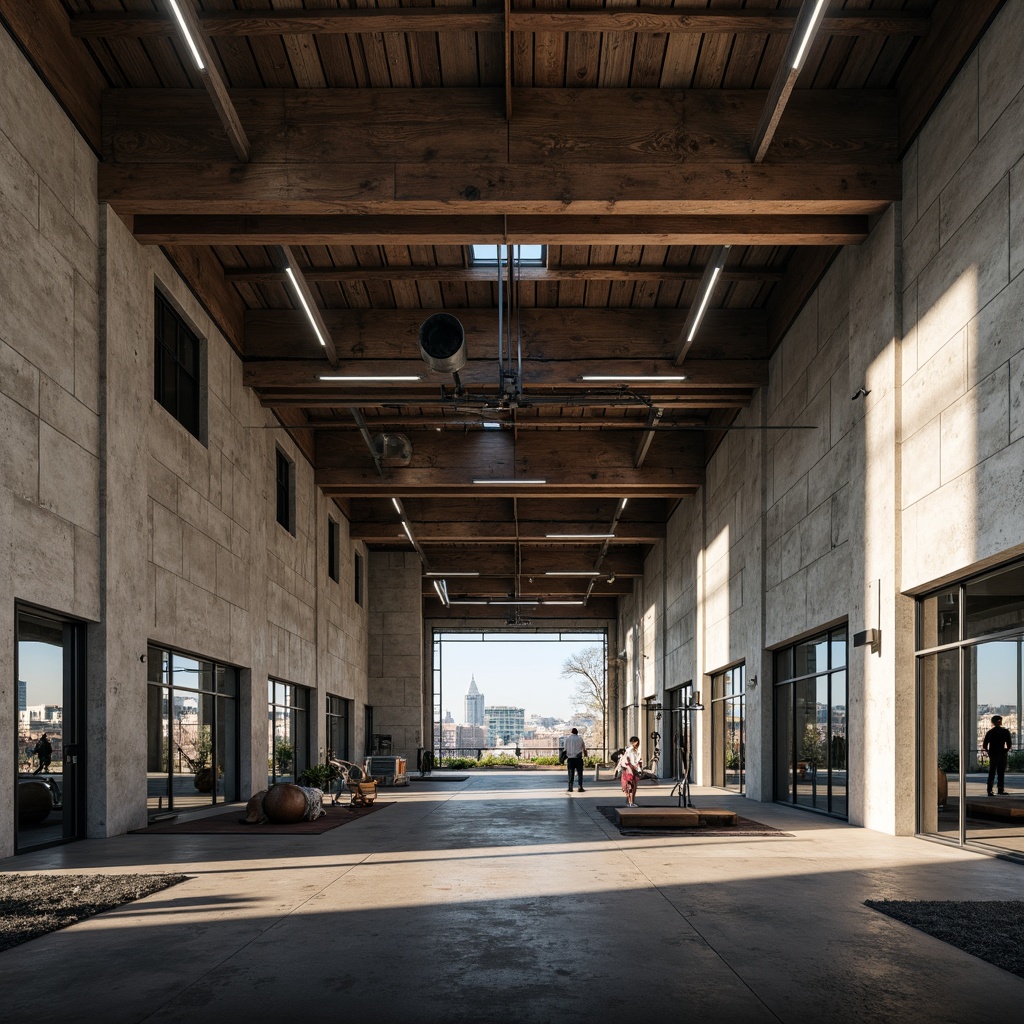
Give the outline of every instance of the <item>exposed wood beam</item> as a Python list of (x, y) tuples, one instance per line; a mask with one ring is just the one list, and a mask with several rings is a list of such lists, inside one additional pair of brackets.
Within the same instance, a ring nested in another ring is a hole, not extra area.
[[(397, 388), (386, 392), (351, 388), (346, 391), (318, 391), (302, 388), (260, 389), (260, 403), (264, 408), (283, 409), (291, 407), (310, 409), (394, 409), (404, 407), (414, 409), (459, 408), (450, 393), (443, 399), (435, 385), (414, 392)], [(747, 387), (696, 388), (679, 396), (657, 395), (657, 404), (668, 409), (701, 412), (711, 409), (738, 409), (750, 406), (752, 384)], [(530, 394), (527, 399), (534, 405), (566, 408), (621, 409), (623, 405), (621, 393), (607, 391), (597, 393), (581, 390), (576, 393), (552, 395), (548, 401), (543, 393)], [(490, 395), (497, 405), (498, 393), (496, 386), (480, 391)], [(636, 407), (641, 408), (642, 403), (639, 399)]]
[(813, 163), (753, 166), (746, 162), (702, 163), (696, 160), (673, 168), (657, 162), (646, 165), (595, 164), (549, 167), (533, 164), (336, 164), (313, 161), (301, 165), (255, 163), (243, 170), (233, 163), (142, 163), (101, 165), (98, 196), (124, 215), (374, 215), (587, 215), (828, 215), (881, 213), (902, 194), (899, 166), (885, 161), (872, 166)]
[(507, 122), (511, 122), (513, 106), (513, 43), (510, 19), (511, 11), (511, 0), (504, 0), (503, 13), (502, 17), (503, 25), (504, 84), (505, 102), (505, 117)]
[[(472, 571), (480, 573), (479, 577), (452, 577), (448, 580), (450, 590), (461, 590), (464, 581), (468, 590), (472, 589), (471, 579), (507, 578), (515, 574), (515, 544), (508, 544), (490, 549), (432, 548), (433, 573), (440, 574)], [(641, 546), (631, 546), (612, 550), (608, 556), (608, 571), (627, 578), (635, 578), (643, 575), (643, 555)], [(590, 568), (600, 541), (572, 545), (557, 556), (561, 567), (585, 571)], [(536, 548), (528, 545), (524, 550), (523, 576), (527, 578), (532, 575), (535, 581), (542, 578), (545, 570), (551, 568), (554, 556), (549, 548)]]
[(665, 411), (663, 407), (655, 407), (649, 411), (643, 434), (638, 443), (633, 462), (636, 469), (641, 469), (655, 435), (655, 430), (660, 423)]
[[(495, 283), (495, 271), (487, 267), (428, 266), (323, 267), (303, 267), (303, 274), (310, 283), (338, 283), (352, 281), (418, 281)], [(517, 277), (523, 283), (574, 281), (648, 281), (668, 282), (701, 280), (705, 267), (594, 264), (579, 266), (521, 267)], [(749, 282), (774, 282), (783, 279), (782, 268), (762, 266), (746, 266), (722, 270), (722, 281)], [(271, 268), (230, 268), (224, 271), (225, 280), (237, 284), (274, 283), (286, 280), (282, 271)]]
[[(507, 122), (502, 88), (364, 88), (355, 89), (238, 89), (230, 94), (244, 117), (256, 164), (288, 164), (300, 185), (316, 187), (303, 168), (332, 165), (332, 173), (343, 174), (345, 166), (391, 164), (404, 168), (398, 199), (415, 198), (416, 190), (432, 189), (433, 163), (445, 164), (443, 182), (453, 190), (479, 188), (483, 196), (518, 190), (535, 199), (526, 189), (544, 186), (543, 178), (506, 181), (492, 173), (493, 183), (485, 177), (487, 168), (540, 166), (552, 174), (566, 167), (618, 164), (641, 169), (655, 165), (678, 173), (722, 163), (749, 164), (751, 133), (768, 94), (763, 90), (595, 89), (514, 88), (515, 120)], [(793, 92), (771, 164), (787, 163), (796, 176), (804, 165), (875, 168), (895, 160), (899, 128), (894, 94), (891, 90), (807, 89)], [(208, 103), (192, 89), (109, 89), (103, 96), (104, 158), (109, 163), (231, 163), (235, 158)], [(338, 187), (341, 199), (357, 180), (342, 175)], [(387, 181), (370, 183), (370, 189), (390, 187)], [(344, 131), (324, 131), (329, 125), (344, 125)], [(748, 166), (752, 184), (760, 180)]]
[[(521, 608), (525, 622), (536, 626), (542, 623), (552, 630), (562, 627), (575, 628), (582, 622), (595, 623), (597, 627), (613, 628), (616, 620), (616, 601), (610, 598), (599, 598), (578, 606), (562, 606), (546, 604), (531, 605)], [(469, 626), (500, 630), (507, 626), (509, 612), (516, 610), (498, 605), (477, 605), (444, 607), (435, 601), (428, 613), (430, 619), (438, 623), (451, 623), (451, 628)]]
[[(300, 269), (300, 263), (291, 247), (283, 244), (278, 250), (279, 258), (290, 284), (295, 291), (306, 315), (312, 322), (313, 329), (323, 347), (329, 363), (335, 368), (338, 364), (338, 353), (331, 331), (327, 326), (310, 287)], [(286, 273), (289, 268), (291, 273)]]
[(759, 246), (860, 244), (868, 235), (868, 218), (857, 215), (804, 215), (788, 217), (780, 215), (754, 216), (538, 216), (476, 217), (444, 216), (326, 216), (258, 217), (136, 216), (133, 235), (142, 244), (235, 245), (432, 245), (505, 244), (615, 245), (630, 244), (687, 245), (729, 244)]
[[(196, 69), (199, 73), (238, 160), (244, 163), (251, 158), (251, 148), (237, 111), (229, 94), (226, 82), (215, 52), (208, 42), (202, 25), (191, 0), (173, 0), (191, 41), (201, 58), (203, 66)], [(165, 0), (169, 18), (175, 18), (170, 0)]]
[[(327, 498), (388, 496), (398, 489), (405, 496), (438, 496), (465, 497), (484, 490), (456, 471), (416, 470), (403, 470), (401, 477), (387, 482), (380, 480), (373, 472), (354, 469), (325, 469), (316, 471), (315, 482)], [(690, 470), (670, 470), (646, 477), (634, 471), (635, 477), (623, 479), (624, 473), (620, 470), (613, 474), (602, 471), (595, 474), (577, 472), (561, 474), (557, 485), (520, 485), (514, 489), (523, 496), (538, 497), (545, 493), (568, 497), (587, 497), (597, 493), (628, 497), (638, 494), (649, 497), (678, 498), (689, 496), (699, 488), (698, 474)], [(512, 496), (512, 487), (490, 489), (489, 493)]]
[[(630, 595), (633, 589), (633, 577), (616, 575), (612, 583), (603, 570), (601, 577), (523, 577), (521, 584), (522, 597), (577, 598), (583, 598), (592, 585), (597, 597), (608, 598)], [(506, 578), (471, 578), (457, 577), (446, 580), (450, 596), (473, 598), (497, 597), (507, 593)], [(431, 579), (425, 580), (421, 591), (425, 597), (436, 596)], [(432, 548), (431, 555), (438, 558), (438, 552)]]
[(773, 79), (766, 102), (754, 134), (750, 149), (752, 163), (759, 163), (763, 160), (776, 133), (780, 121), (803, 66), (803, 62), (819, 25), (827, 0), (803, 0), (786, 51)]
[[(671, 371), (674, 364), (666, 357), (662, 359), (573, 359), (523, 360), (523, 384), (525, 390), (540, 388), (599, 393), (609, 397), (624, 394), (624, 389), (613, 382), (595, 382), (581, 379), (593, 375), (655, 376)], [(687, 361), (686, 382), (647, 382), (634, 386), (635, 393), (653, 395), (665, 393), (685, 397), (688, 388), (722, 387), (726, 388), (757, 387), (767, 384), (767, 361), (762, 359), (715, 359)], [(360, 382), (326, 381), (319, 379), (321, 375), (334, 375), (324, 361), (305, 360), (269, 360), (245, 363), (243, 380), (246, 386), (257, 388), (295, 388), (327, 394), (360, 387)], [(427, 402), (432, 405), (438, 393), (438, 378), (432, 378), (421, 360), (377, 360), (364, 358), (357, 361), (348, 360), (339, 372), (341, 376), (385, 377), (392, 376), (421, 376)], [(470, 359), (459, 374), (467, 390), (483, 392), (495, 385), (495, 359)], [(413, 393), (411, 382), (403, 381), (395, 384), (398, 390)], [(373, 391), (387, 391), (383, 383), (375, 383)]]
[(916, 136), (989, 25), (1006, 0), (939, 0), (933, 12), (931, 30), (914, 48), (900, 73), (897, 85), (900, 119), (900, 153), (904, 152)]
[(696, 300), (689, 310), (675, 347), (674, 362), (677, 366), (683, 362), (695, 341), (697, 333), (705, 318), (712, 298), (714, 289), (723, 269), (730, 247), (726, 245), (718, 245), (711, 253), (699, 286)]
[[(305, 34), (347, 34), (465, 32), (503, 32), (507, 24), (500, 6), (482, 4), (471, 9), (409, 8), (400, 11), (380, 9), (213, 11), (200, 15), (205, 32), (210, 36), (251, 36)], [(764, 34), (792, 32), (796, 17), (788, 11), (768, 11), (745, 9), (683, 11), (651, 6), (621, 10), (580, 8), (566, 11), (523, 10), (510, 12), (508, 23), (513, 32), (596, 32), (717, 34)], [(826, 14), (822, 31), (832, 35), (922, 35), (929, 29), (929, 16), (914, 12), (858, 10)], [(171, 30), (164, 19), (150, 13), (78, 13), (72, 20), (72, 30), (75, 36), (108, 38), (169, 35)]]
[[(397, 433), (412, 425), (418, 427), (445, 427), (457, 430), (485, 429), (485, 421), (502, 423), (502, 429), (529, 430), (560, 430), (564, 431), (583, 430), (671, 432), (702, 431), (706, 426), (705, 422), (694, 419), (668, 423), (661, 421), (651, 427), (646, 421), (619, 419), (574, 417), (566, 414), (526, 419), (519, 415), (514, 424), (507, 417), (508, 411), (493, 410), (470, 419), (468, 413), (453, 413), (446, 417), (442, 416), (416, 415), (414, 419), (403, 419), (396, 415), (390, 418), (374, 417), (367, 421), (367, 429)], [(319, 431), (351, 431), (357, 429), (353, 422), (342, 420), (316, 420), (304, 424), (304, 429)], [(302, 399), (285, 405), (302, 405)], [(275, 400), (271, 399), (271, 407)]]
[[(416, 537), (422, 545), (455, 544), (491, 545), (501, 543), (515, 543), (517, 539), (516, 527), (513, 522), (479, 522), (471, 520), (453, 521), (449, 523), (425, 523), (414, 518)], [(599, 532), (607, 528), (607, 523), (582, 522), (573, 524), (533, 523), (521, 528), (517, 538), (522, 543), (553, 545), (559, 542), (546, 540), (543, 533), (559, 528), (572, 529), (576, 532), (587, 530)], [(397, 520), (390, 523), (351, 525), (349, 537), (369, 543), (388, 543), (405, 536)], [(616, 531), (616, 544), (652, 544), (665, 537), (665, 524), (631, 524)]]
[[(686, 309), (584, 308), (527, 307), (521, 309), (519, 323), (523, 356), (527, 360), (576, 359), (664, 359), (673, 356), (675, 344), (687, 316)], [(419, 325), (437, 309), (323, 309), (322, 315), (344, 359), (417, 359)], [(693, 354), (701, 358), (762, 358), (766, 353), (766, 324), (764, 311), (716, 309), (707, 312), (702, 324), (698, 350)], [(246, 313), (246, 354), (254, 358), (318, 358), (322, 351), (312, 342), (302, 315), (295, 310), (251, 310)], [(469, 359), (497, 358), (497, 313), (492, 307), (450, 309), (463, 326)], [(419, 361), (416, 373), (429, 377), (427, 365)]]
[(72, 28), (63, 5), (57, 0), (0, 0), (0, 19), (20, 45), (40, 76), (56, 97), (91, 147), (98, 153), (101, 147), (101, 97), (106, 84), (102, 74), (83, 45), (72, 38)]

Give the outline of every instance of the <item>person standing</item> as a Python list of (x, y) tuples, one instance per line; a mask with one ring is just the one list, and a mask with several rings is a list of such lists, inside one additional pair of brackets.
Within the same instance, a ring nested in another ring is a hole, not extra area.
[(52, 759), (53, 748), (46, 732), (44, 732), (35, 745), (34, 752), (38, 758), (39, 763), (33, 774), (39, 774), (49, 769)]
[(998, 781), (998, 795), (1005, 795), (1004, 784), (1009, 752), (1012, 747), (1012, 735), (1006, 728), (1002, 727), (1002, 716), (996, 715), (991, 718), (992, 727), (986, 734), (983, 740), (982, 749), (988, 754), (989, 762), (989, 768), (987, 782), (987, 796), (993, 796), (993, 782)]
[(578, 728), (572, 728), (570, 735), (565, 738), (564, 747), (568, 772), (568, 792), (572, 793), (574, 776), (578, 776), (578, 792), (584, 792), (583, 781), (583, 768), (586, 749), (584, 741), (578, 732)]
[(627, 799), (627, 806), (634, 807), (638, 782), (643, 768), (643, 760), (639, 750), (640, 741), (638, 736), (632, 736), (627, 747), (619, 759), (617, 766), (621, 773), (621, 783), (622, 789)]

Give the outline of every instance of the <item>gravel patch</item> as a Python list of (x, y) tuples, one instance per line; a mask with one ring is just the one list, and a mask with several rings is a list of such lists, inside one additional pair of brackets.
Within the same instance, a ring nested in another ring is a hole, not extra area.
[(866, 905), (1007, 971), (1024, 978), (1024, 901), (930, 901), (866, 900)]
[(134, 874), (112, 875), (50, 874), (0, 874), (0, 952), (36, 937), (68, 926), (102, 912), (146, 896), (184, 881), (188, 876), (181, 874)]

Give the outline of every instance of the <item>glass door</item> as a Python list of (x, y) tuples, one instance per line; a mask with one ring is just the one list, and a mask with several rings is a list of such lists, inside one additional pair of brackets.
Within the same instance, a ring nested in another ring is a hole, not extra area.
[(19, 852), (46, 844), (84, 837), (84, 684), (84, 632), (81, 624), (34, 610), (19, 609), (16, 614), (16, 733), (17, 769), (15, 801), (17, 827), (16, 848)]

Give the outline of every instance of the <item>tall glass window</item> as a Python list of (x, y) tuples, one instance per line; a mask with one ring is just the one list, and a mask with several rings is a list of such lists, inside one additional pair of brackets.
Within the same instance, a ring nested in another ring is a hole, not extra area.
[(327, 712), (326, 731), (328, 750), (329, 755), (346, 761), (350, 760), (350, 737), (352, 701), (337, 696), (327, 695)]
[(712, 676), (712, 784), (733, 790), (741, 794), (745, 793), (745, 667), (740, 665)]
[(284, 782), (294, 782), (310, 766), (309, 747), (309, 689), (271, 679), (268, 684), (268, 785)]
[(148, 653), (147, 776), (147, 806), (151, 814), (239, 799), (238, 733), (238, 674), (235, 668), (165, 649), (150, 647)]
[(775, 799), (844, 818), (848, 816), (847, 628), (843, 625), (775, 652), (775, 744)]
[(940, 837), (961, 845), (976, 844), (1015, 855), (1024, 855), (1024, 824), (1018, 814), (1024, 802), (1024, 725), (1020, 711), (1024, 700), (1024, 563), (1018, 563), (927, 594), (918, 603), (918, 826), (921, 833)]

